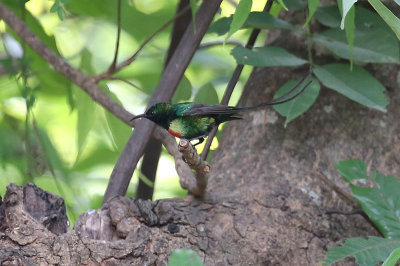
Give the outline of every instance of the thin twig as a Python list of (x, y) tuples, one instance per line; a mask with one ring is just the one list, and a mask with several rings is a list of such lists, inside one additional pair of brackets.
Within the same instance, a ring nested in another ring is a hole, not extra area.
[(135, 84), (134, 83), (122, 78), (118, 77), (109, 77), (110, 80), (116, 80), (121, 81), (141, 91), (144, 91), (144, 89), (139, 86)]
[(113, 73), (115, 70), (116, 65), (118, 56), (119, 46), (120, 41), (121, 23), (121, 0), (118, 0), (117, 9), (117, 31), (116, 46), (115, 51), (114, 58), (108, 70), (108, 73)]
[[(223, 97), (220, 104), (223, 105), (227, 105), (229, 102), (231, 96), (236, 85), (238, 81), (244, 66), (239, 64), (240, 65), (237, 65), (231, 78), (228, 84)], [(209, 134), (201, 156), (202, 159), (205, 160), (207, 159), (207, 156), (210, 150), (211, 145), (212, 141), (216, 134), (218, 130), (218, 128), (214, 128)], [(251, 49), (254, 45), (257, 38), (260, 32), (260, 29), (253, 29), (250, 36), (248, 41), (245, 47)], [(264, 8), (264, 12), (269, 12), (273, 2), (273, 0), (268, 0)]]
[(151, 40), (166, 28), (173, 22), (178, 18), (184, 14), (189, 10), (189, 6), (187, 6), (187, 7), (183, 9), (171, 19), (164, 24), (146, 39), (141, 45), (138, 49), (131, 57), (127, 59), (117, 66), (114, 67), (113, 71), (110, 72), (109, 70), (100, 74), (95, 78), (96, 82), (99, 82), (100, 80), (108, 78), (113, 74), (117, 72), (123, 68), (129, 65), (135, 60), (138, 55), (146, 46)]
[(322, 173), (317, 171), (314, 172), (318, 177), (318, 178), (324, 182), (326, 184), (339, 195), (343, 198), (351, 205), (356, 208), (359, 208), (359, 205), (357, 201), (349, 194), (339, 187), (332, 181)]

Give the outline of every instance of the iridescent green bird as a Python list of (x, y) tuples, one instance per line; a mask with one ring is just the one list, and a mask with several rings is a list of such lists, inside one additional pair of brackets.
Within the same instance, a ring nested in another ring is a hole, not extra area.
[[(236, 107), (220, 105), (206, 105), (189, 102), (175, 104), (165, 103), (158, 103), (152, 106), (143, 114), (133, 117), (131, 120), (139, 118), (146, 118), (152, 121), (158, 125), (166, 129), (172, 135), (176, 137), (188, 139), (189, 141), (197, 139), (199, 141), (195, 145), (202, 143), (204, 139), (213, 128), (226, 121), (241, 119), (239, 113), (243, 111), (255, 109), (260, 107), (281, 104), (287, 102), (295, 98), (299, 95), (310, 85), (312, 81), (305, 82), (308, 78), (308, 76), (301, 81), (290, 91), (286, 94), (269, 102), (259, 104), (259, 105), (248, 107)], [(296, 91), (300, 88), (303, 87), (300, 91), (292, 95)]]

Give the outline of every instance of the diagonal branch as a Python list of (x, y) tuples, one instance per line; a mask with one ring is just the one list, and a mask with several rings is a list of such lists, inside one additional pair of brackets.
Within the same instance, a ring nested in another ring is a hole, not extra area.
[(112, 62), (109, 68), (108, 72), (112, 73), (113, 71), (114, 73), (117, 61), (119, 48), (120, 39), (121, 27), (121, 0), (118, 0), (117, 9), (117, 34), (115, 52), (114, 57)]
[[(86, 75), (80, 71), (74, 68), (70, 65), (61, 57), (50, 49), (29, 29), (25, 23), (21, 20), (11, 11), (0, 2), (0, 18), (4, 20), (13, 31), (41, 57), (54, 67), (54, 69), (66, 77), (78, 86), (82, 88), (91, 98), (124, 122), (131, 126), (135, 126), (137, 124), (129, 120), (134, 116), (100, 89), (96, 83), (94, 78)], [(173, 147), (172, 143), (176, 143), (173, 137), (160, 128), (156, 128), (155, 132), (155, 138), (163, 142), (169, 153), (178, 155), (180, 154), (176, 147)]]
[(109, 68), (106, 72), (99, 74), (96, 78), (97, 82), (103, 79), (109, 78), (111, 75), (119, 71), (123, 68), (129, 65), (136, 59), (138, 55), (151, 40), (166, 28), (172, 23), (187, 12), (189, 10), (189, 6), (188, 6), (184, 8), (177, 14), (177, 15), (168, 21), (164, 24), (152, 34), (142, 43), (138, 49), (131, 57), (127, 59), (117, 66), (113, 66), (115, 67), (113, 69)]
[[(192, 22), (187, 28), (175, 52), (171, 58), (164, 71), (157, 87), (149, 103), (150, 106), (158, 102), (164, 102), (170, 100), (184, 73), (217, 11), (222, 0), (216, 0), (214, 1), (203, 1), (196, 15), (196, 32), (194, 34)], [(103, 204), (113, 197), (125, 194), (137, 163), (141, 157), (155, 127), (154, 123), (143, 119), (136, 124), (138, 124), (130, 138), (112, 172), (106, 192), (103, 200)]]
[(13, 31), (27, 44), (46, 61), (53, 66), (55, 70), (62, 74), (89, 94), (92, 99), (100, 104), (109, 111), (126, 123), (130, 125), (130, 118), (133, 116), (119, 104), (113, 100), (96, 85), (94, 78), (86, 75), (77, 69), (74, 68), (62, 58), (43, 43), (27, 26), (24, 22), (17, 17), (14, 13), (4, 6), (4, 4), (0, 3), (0, 18), (4, 20)]

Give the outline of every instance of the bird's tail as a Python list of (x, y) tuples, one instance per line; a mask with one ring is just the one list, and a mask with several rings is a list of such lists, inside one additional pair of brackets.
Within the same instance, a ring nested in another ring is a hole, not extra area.
[[(312, 80), (306, 81), (311, 77), (311, 73), (304, 78), (292, 89), (289, 92), (282, 96), (272, 100), (268, 102), (263, 103), (253, 106), (247, 107), (243, 107), (240, 109), (244, 110), (248, 110), (255, 109), (260, 107), (267, 106), (282, 104), (288, 102), (292, 100), (304, 92), (305, 88), (306, 90), (312, 82)], [(295, 91), (299, 90), (298, 92)]]

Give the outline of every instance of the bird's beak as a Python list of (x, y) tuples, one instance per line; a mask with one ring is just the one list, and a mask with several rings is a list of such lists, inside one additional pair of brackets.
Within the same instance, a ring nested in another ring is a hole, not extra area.
[(139, 118), (145, 118), (146, 116), (146, 114), (140, 114), (142, 115), (138, 115), (132, 118), (130, 121), (132, 121)]

